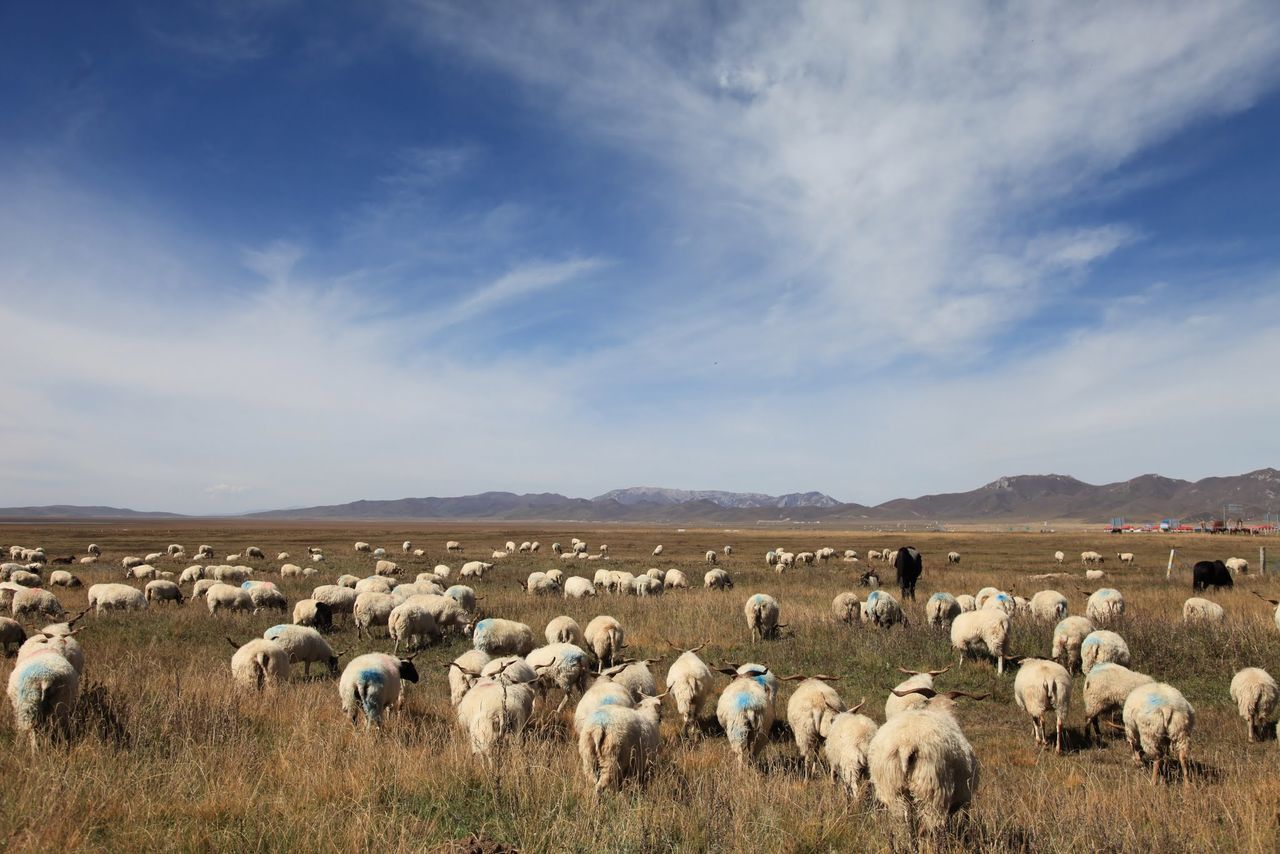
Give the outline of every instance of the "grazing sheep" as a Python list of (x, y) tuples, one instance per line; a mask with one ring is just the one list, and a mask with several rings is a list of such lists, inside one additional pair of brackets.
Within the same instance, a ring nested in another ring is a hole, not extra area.
[(1130, 653), (1126, 643), (1120, 635), (1112, 631), (1104, 630), (1094, 630), (1081, 643), (1081, 670), (1086, 676), (1097, 663), (1110, 662), (1127, 666), (1130, 662)]
[(1275, 607), (1276, 609), (1273, 616), (1273, 619), (1278, 629), (1280, 629), (1280, 600), (1269, 599), (1254, 591), (1254, 595)]
[(1249, 562), (1245, 559), (1237, 557), (1230, 557), (1225, 562), (1226, 567), (1232, 572), (1236, 574), (1248, 574), (1250, 566)]
[(372, 628), (376, 626), (387, 627), (390, 614), (397, 606), (396, 600), (390, 594), (370, 591), (357, 594), (353, 610), (353, 616), (357, 631), (357, 638), (362, 637), (367, 633), (372, 638)]
[(658, 752), (660, 741), (659, 731), (661, 702), (660, 696), (643, 699), (634, 709), (618, 706), (602, 706), (591, 713), (579, 735), (578, 747), (584, 774), (593, 785), (597, 796), (607, 789), (620, 787), (623, 779), (627, 777), (645, 778)]
[(948, 564), (959, 564), (961, 560), (961, 556), (959, 552), (952, 551), (947, 554), (946, 558)]
[(685, 573), (678, 569), (674, 569), (665, 572), (662, 579), (664, 588), (669, 589), (689, 589), (689, 582)]
[(147, 554), (144, 558), (144, 562), (149, 564), (158, 562), (166, 556), (165, 553), (156, 552)]
[(528, 595), (555, 595), (561, 593), (561, 586), (555, 578), (549, 577), (545, 572), (533, 572), (529, 576), (524, 587)]
[[(337, 586), (345, 588), (356, 589), (358, 584), (363, 580), (351, 574), (342, 574), (334, 581)], [(379, 580), (378, 584), (387, 584), (386, 580)], [(384, 592), (388, 592), (387, 590), (380, 588)]]
[(654, 549), (652, 553), (653, 556), (660, 556), (663, 552), (663, 547), (660, 543)]
[(290, 669), (289, 656), (285, 649), (275, 642), (261, 638), (253, 639), (241, 646), (228, 638), (227, 640), (236, 651), (231, 659), (232, 680), (242, 689), (260, 691), (288, 680)]
[(35, 588), (40, 587), (42, 583), (41, 577), (38, 573), (24, 569), (10, 571), (9, 577), (9, 581), (13, 583), (24, 587)]
[(99, 558), (96, 556), (91, 555), (89, 556), (79, 558), (79, 563), (83, 565), (89, 565), (98, 562)]
[(707, 564), (714, 565), (718, 562), (718, 554), (713, 550), (709, 550), (705, 552), (705, 561)]
[(1091, 564), (1096, 565), (1102, 565), (1105, 561), (1104, 557), (1098, 552), (1089, 550), (1081, 553), (1081, 559), (1082, 565), (1087, 565)]
[(568, 579), (564, 582), (563, 593), (566, 598), (580, 598), (595, 597), (597, 593), (595, 585), (590, 580), (580, 577), (575, 576)]
[(253, 601), (248, 590), (219, 582), (210, 587), (205, 595), (206, 603), (211, 616), (215, 616), (222, 610), (253, 612), (254, 608)]
[(900, 605), (894, 597), (886, 592), (878, 590), (872, 590), (861, 605), (861, 618), (863, 622), (869, 622), (878, 627), (887, 627), (900, 623), (905, 626), (907, 622)]
[(837, 715), (846, 711), (845, 705), (837, 692), (826, 683), (839, 677), (816, 675), (800, 683), (788, 701), (787, 710), (787, 719), (808, 775), (817, 767), (819, 752)]
[(727, 557), (732, 555), (734, 551), (732, 545), (725, 545), (722, 550), (723, 554)]
[(287, 552), (279, 552), (276, 557), (276, 561), (286, 561), (290, 559), (290, 554)]
[(90, 543), (87, 549), (87, 554), (91, 556), (100, 556), (102, 552), (100, 547), (96, 544)]
[(588, 655), (579, 645), (569, 642), (555, 642), (534, 650), (526, 656), (525, 662), (537, 675), (536, 689), (545, 697), (547, 690), (558, 689), (564, 694), (556, 711), (557, 715), (562, 711), (574, 694), (581, 695), (591, 674)]
[(401, 571), (397, 564), (388, 560), (378, 560), (375, 565), (375, 574), (378, 576), (394, 577), (399, 575)]
[(974, 611), (978, 608), (975, 597), (967, 594), (956, 595), (956, 601), (959, 606), (962, 613)]
[[(473, 754), (487, 756), (507, 738), (520, 735), (532, 712), (535, 692), (528, 683), (484, 676), (464, 695), (457, 707), (457, 717), (459, 724), (468, 734)], [(537, 677), (530, 675), (529, 682)]]
[(637, 703), (645, 696), (655, 696), (657, 692), (656, 680), (649, 668), (651, 664), (657, 663), (660, 659), (656, 658), (638, 660), (625, 660), (620, 667), (611, 668), (613, 681), (629, 690)]
[(459, 574), (461, 578), (470, 578), (483, 579), (484, 573), (493, 568), (493, 564), (476, 560), (464, 563), (461, 568)]
[(477, 597), (473, 588), (465, 585), (452, 585), (443, 592), (444, 597), (453, 600), (463, 612), (472, 613), (476, 611), (477, 603)]
[(183, 570), (179, 577), (179, 584), (193, 583), (204, 578), (205, 576), (204, 568), (199, 565), (192, 565)]
[(548, 644), (556, 644), (563, 643), (572, 644), (584, 648), (586, 644), (582, 630), (578, 623), (571, 617), (562, 615), (554, 618), (547, 624), (544, 634)]
[(625, 633), (620, 623), (611, 616), (599, 615), (590, 621), (583, 632), (587, 647), (604, 667), (610, 667), (622, 658), (622, 651), (625, 647)]
[[(659, 568), (649, 568), (644, 573), (647, 577), (652, 578), (665, 585), (667, 571)], [(677, 570), (672, 570), (672, 572), (677, 572)]]
[(1086, 571), (1085, 576), (1087, 580), (1100, 580), (1106, 577), (1106, 572), (1099, 569), (1090, 569)]
[(974, 597), (976, 608), (980, 609), (984, 608), (989, 600), (1003, 592), (998, 588), (988, 586), (981, 589)]
[(970, 656), (982, 652), (997, 660), (997, 673), (1003, 674), (1005, 658), (1009, 656), (1007, 648), (1010, 628), (1010, 618), (1003, 610), (992, 608), (982, 608), (976, 611), (963, 613), (956, 617), (952, 623), (950, 634), (952, 646), (960, 652), (960, 665)]
[(979, 765), (974, 751), (947, 706), (930, 704), (927, 708), (905, 712), (881, 726), (872, 739), (868, 752), (870, 775), (877, 799), (888, 808), (893, 819), (905, 826), (914, 845), (922, 834), (937, 836), (944, 831), (952, 814), (966, 813), (979, 781)]
[(59, 601), (51, 592), (38, 588), (22, 588), (13, 592), (10, 608), (11, 614), (15, 619), (27, 618), (38, 616), (57, 619), (65, 618), (65, 610)]
[(1198, 597), (1191, 597), (1184, 602), (1183, 611), (1183, 623), (1215, 623), (1220, 624), (1225, 622), (1225, 611), (1221, 605), (1206, 599)]
[(326, 666), (332, 675), (338, 675), (339, 653), (335, 653), (328, 643), (315, 628), (301, 625), (281, 624), (272, 627), (264, 632), (263, 637), (280, 645), (294, 664), (300, 663), (304, 664), (304, 676), (309, 676), (310, 665), (314, 663)]
[[(496, 618), (487, 618), (475, 624), (472, 638), (474, 648), (484, 651), (492, 657), (513, 655), (524, 656), (536, 647), (534, 632), (528, 625), (514, 621)], [(590, 626), (586, 632), (590, 637)]]
[(303, 567), (290, 563), (284, 563), (280, 569), (280, 574), (282, 578), (300, 577), (303, 572)]
[(1060, 550), (1054, 552), (1054, 558), (1057, 564), (1062, 564), (1065, 560), (1065, 553)]
[(383, 576), (374, 575), (358, 580), (352, 588), (358, 594), (368, 592), (374, 592), (388, 594), (397, 586), (394, 580)]
[(836, 619), (847, 624), (851, 624), (858, 621), (860, 616), (860, 602), (858, 596), (852, 592), (843, 592), (836, 595), (832, 602), (832, 612)]
[(1136, 687), (1125, 700), (1122, 715), (1127, 739), (1134, 753), (1135, 762), (1141, 766), (1144, 756), (1151, 757), (1153, 761), (1151, 781), (1154, 785), (1163, 772), (1169, 752), (1175, 753), (1184, 783), (1188, 783), (1187, 768), (1190, 738), (1196, 718), (1194, 709), (1177, 689), (1165, 683), (1153, 683)]
[(357, 541), (354, 545), (354, 550), (358, 553), (369, 553), (373, 550), (371, 544), (361, 541)]
[(733, 586), (732, 578), (722, 569), (717, 568), (709, 571), (704, 575), (704, 588), (711, 590), (720, 590), (731, 589)]
[(209, 588), (219, 583), (215, 579), (206, 578), (195, 581), (191, 595), (191, 599), (203, 599)]
[(0, 617), (0, 648), (7, 657), (10, 651), (9, 646), (21, 647), (27, 639), (26, 631), (17, 621), (7, 617)]
[(903, 712), (928, 706), (928, 698), (915, 692), (918, 688), (934, 689), (934, 678), (950, 670), (950, 665), (940, 670), (916, 671), (898, 667), (899, 672), (907, 674), (908, 678), (900, 683), (891, 690), (884, 707), (885, 718), (888, 720)]
[(399, 659), (393, 656), (380, 653), (370, 653), (353, 658), (343, 672), (339, 684), (339, 691), (343, 710), (355, 726), (361, 710), (364, 714), (367, 728), (373, 725), (381, 726), (385, 711), (393, 706), (398, 710), (403, 700), (402, 681), (418, 682), (419, 675), (411, 659)]
[(213, 579), (231, 584), (241, 584), (252, 577), (253, 571), (250, 567), (244, 566), (238, 566), (222, 565), (215, 568), (212, 574)]
[(359, 594), (353, 589), (332, 585), (322, 585), (313, 589), (312, 593), (310, 598), (325, 604), (330, 608), (333, 615), (353, 613), (356, 600)]
[(741, 765), (746, 766), (763, 745), (775, 717), (774, 704), (779, 684), (778, 678), (769, 672), (768, 668), (758, 664), (745, 664), (735, 670), (729, 667), (717, 669), (733, 679), (720, 695), (716, 710), (717, 718), (728, 738), (731, 748)]
[(863, 703), (859, 703), (854, 709), (835, 716), (830, 725), (824, 747), (826, 757), (833, 774), (848, 788), (855, 799), (859, 798), (859, 785), (869, 778), (869, 747), (879, 727), (870, 717), (857, 713)]
[(1069, 710), (1071, 689), (1071, 675), (1063, 666), (1055, 662), (1041, 659), (1024, 659), (1015, 678), (1013, 689), (1015, 701), (1032, 719), (1034, 736), (1038, 744), (1048, 746), (1045, 728), (1045, 717), (1050, 710), (1054, 711), (1056, 719), (1055, 753), (1063, 753), (1063, 726)]
[(310, 598), (306, 598), (296, 601), (292, 616), (294, 625), (306, 626), (325, 631), (332, 629), (332, 612), (328, 605)]
[(775, 639), (779, 636), (779, 629), (786, 626), (778, 624), (780, 613), (780, 607), (776, 599), (766, 594), (757, 593), (748, 598), (744, 606), (744, 614), (753, 641)]
[(412, 555), (415, 557), (424, 557), (426, 554), (425, 550), (421, 548), (414, 548), (412, 551)]
[(265, 559), (265, 554), (261, 548), (255, 546), (251, 546), (246, 549), (245, 550), (244, 554), (246, 558), (255, 559)]
[(459, 541), (450, 540), (446, 542), (446, 550), (449, 552), (463, 552), (463, 547)]
[(1111, 662), (1104, 662), (1095, 665), (1085, 677), (1083, 695), (1086, 716), (1085, 731), (1086, 735), (1092, 730), (1097, 741), (1102, 742), (1102, 734), (1099, 720), (1102, 715), (1122, 709), (1130, 693), (1139, 686), (1155, 682), (1154, 677), (1133, 671), (1123, 665)]
[(1084, 641), (1095, 629), (1094, 624), (1085, 617), (1071, 616), (1063, 619), (1056, 625), (1053, 635), (1051, 657), (1067, 668), (1070, 673), (1081, 673), (1081, 648)]
[(699, 727), (702, 713), (711, 692), (712, 671), (696, 653), (706, 646), (706, 642), (690, 649), (682, 649), (667, 641), (680, 654), (668, 670), (665, 678), (666, 692), (672, 696), (681, 720), (682, 731), (686, 733)]
[(1101, 588), (1090, 594), (1086, 606), (1086, 616), (1096, 624), (1105, 624), (1124, 615), (1125, 611), (1125, 601), (1123, 595), (1117, 590), (1110, 588)]
[(147, 583), (144, 589), (144, 595), (148, 603), (167, 601), (174, 602), (179, 605), (183, 604), (185, 600), (179, 586), (172, 581), (157, 579)]
[(1122, 553), (1117, 553), (1117, 557), (1120, 562), (1128, 566), (1136, 566), (1136, 558), (1134, 554), (1129, 552), (1124, 552)]
[(1069, 610), (1069, 603), (1066, 597), (1057, 591), (1051, 590), (1041, 590), (1030, 599), (1030, 612), (1032, 617), (1038, 621), (1057, 623), (1066, 618)]
[(664, 589), (662, 581), (649, 575), (643, 575), (636, 578), (633, 583), (632, 588), (636, 596), (649, 598), (662, 595)]
[(32, 654), (16, 664), (8, 679), (7, 692), (13, 710), (15, 727), (18, 733), (28, 733), (33, 754), (37, 749), (40, 732), (46, 730), (66, 738), (70, 737), (70, 717), (79, 696), (79, 675), (70, 662), (53, 649), (43, 649)]
[(960, 605), (952, 594), (945, 592), (935, 592), (930, 597), (925, 606), (926, 617), (929, 625), (935, 627), (949, 627), (954, 618), (962, 612)]
[(1246, 726), (1248, 741), (1253, 743), (1268, 728), (1270, 716), (1275, 711), (1279, 690), (1275, 679), (1264, 670), (1256, 667), (1247, 667), (1236, 673), (1231, 682), (1229, 691), (1232, 701), (1237, 704), (1238, 711)]
[(480, 678), (480, 674), (483, 668), (490, 663), (491, 659), (488, 654), (480, 650), (472, 649), (457, 657), (448, 667), (448, 679), (450, 687), (450, 702), (456, 708), (466, 694)]
[(51, 573), (49, 581), (52, 586), (62, 586), (71, 588), (82, 587), (82, 581), (68, 571), (64, 570), (56, 570)]
[(388, 637), (395, 641), (393, 654), (398, 655), (399, 647), (402, 641), (415, 650), (422, 646), (424, 639), (429, 642), (438, 642), (441, 638), (441, 634), (430, 612), (419, 603), (407, 602), (393, 608), (387, 619)]

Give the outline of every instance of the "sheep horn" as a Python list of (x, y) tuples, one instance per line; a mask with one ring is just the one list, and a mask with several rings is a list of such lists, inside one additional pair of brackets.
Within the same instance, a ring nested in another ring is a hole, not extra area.
[(964, 697), (975, 700), (983, 700), (991, 696), (990, 693), (976, 694), (958, 690), (954, 690), (946, 693), (945, 696), (953, 700), (958, 697)]
[(87, 608), (78, 613), (75, 617), (66, 622), (69, 628), (82, 618), (89, 612), (90, 608)]
[(943, 674), (947, 672), (951, 669), (952, 665), (949, 665), (940, 670), (932, 670), (928, 671), (930, 676), (935, 677)]
[(486, 597), (482, 596), (476, 596), (474, 601), (480, 602), (478, 601), (483, 601)]
[(1123, 725), (1117, 724), (1113, 721), (1109, 719), (1107, 719), (1102, 722), (1106, 725), (1115, 729), (1123, 731), (1125, 729)]
[(866, 698), (864, 697), (857, 705), (847, 710), (851, 714), (857, 713), (866, 703)]
[(1251, 591), (1254, 595), (1266, 602), (1274, 606), (1280, 606), (1280, 600), (1275, 600), (1264, 597), (1260, 594), (1255, 591)]
[(711, 668), (714, 670), (728, 676), (733, 677), (737, 676), (736, 668), (730, 667), (720, 667), (716, 668)]
[(235, 649), (238, 651), (242, 645), (236, 643), (235, 641), (228, 637), (226, 637), (227, 642)]
[(905, 697), (914, 694), (919, 694), (923, 696), (927, 699), (931, 699), (938, 694), (932, 688), (924, 687), (919, 687), (902, 691), (895, 688), (891, 689), (891, 693), (899, 697)]

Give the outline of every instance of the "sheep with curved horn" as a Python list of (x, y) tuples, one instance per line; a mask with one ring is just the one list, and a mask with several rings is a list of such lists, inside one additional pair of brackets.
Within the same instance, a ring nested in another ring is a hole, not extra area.
[(686, 732), (698, 726), (703, 708), (710, 696), (712, 671), (696, 653), (707, 646), (707, 640), (692, 648), (686, 649), (679, 647), (664, 637), (664, 642), (673, 649), (680, 653), (667, 672), (665, 681), (667, 692), (673, 696), (682, 725), (682, 730)]
[(897, 694), (898, 691), (908, 691), (918, 687), (933, 688), (934, 678), (948, 672), (951, 668), (951, 664), (939, 670), (916, 671), (900, 667), (896, 668), (902, 673), (907, 674), (909, 678), (899, 683), (887, 699), (885, 705), (885, 720), (889, 720), (901, 712), (926, 706), (926, 700), (918, 695), (914, 694)]
[(859, 712), (866, 702), (865, 696), (855, 707), (834, 716), (825, 739), (824, 752), (832, 773), (849, 789), (855, 800), (859, 797), (859, 785), (869, 778), (869, 747), (879, 727), (875, 721)]
[(811, 774), (817, 766), (819, 751), (829, 734), (836, 717), (846, 711), (845, 705), (836, 691), (826, 683), (840, 679), (820, 674), (809, 678), (801, 676), (783, 677), (783, 681), (803, 680), (792, 695), (787, 706), (787, 720), (793, 732), (796, 744), (804, 761), (806, 775)]

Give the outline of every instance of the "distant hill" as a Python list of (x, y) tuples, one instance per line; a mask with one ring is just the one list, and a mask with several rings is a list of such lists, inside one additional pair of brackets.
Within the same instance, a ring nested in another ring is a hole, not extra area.
[[(634, 487), (610, 491), (589, 500), (552, 493), (488, 492), (466, 496), (363, 500), (343, 504), (251, 513), (239, 518), (270, 519), (407, 519), (614, 522), (748, 525), (764, 521), (798, 521), (856, 525), (897, 522), (1012, 522), (1068, 520), (1097, 523), (1119, 516), (1139, 520), (1220, 518), (1225, 504), (1240, 504), (1244, 518), (1258, 520), (1269, 512), (1280, 512), (1280, 471), (1269, 468), (1230, 477), (1212, 477), (1193, 482), (1150, 474), (1111, 484), (1094, 485), (1060, 474), (1002, 477), (975, 490), (892, 500), (873, 507), (839, 501), (821, 492), (809, 492), (772, 496), (763, 494)], [(173, 518), (179, 514), (134, 511), (120, 508), (58, 505), (0, 509), (0, 519), (60, 519)]]

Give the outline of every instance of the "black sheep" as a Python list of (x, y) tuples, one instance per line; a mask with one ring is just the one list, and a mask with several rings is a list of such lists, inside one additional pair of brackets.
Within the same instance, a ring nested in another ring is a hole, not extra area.
[(916, 584), (922, 572), (922, 558), (919, 552), (911, 546), (899, 548), (894, 557), (894, 565), (896, 572), (896, 579), (904, 599), (915, 599), (915, 590)]

